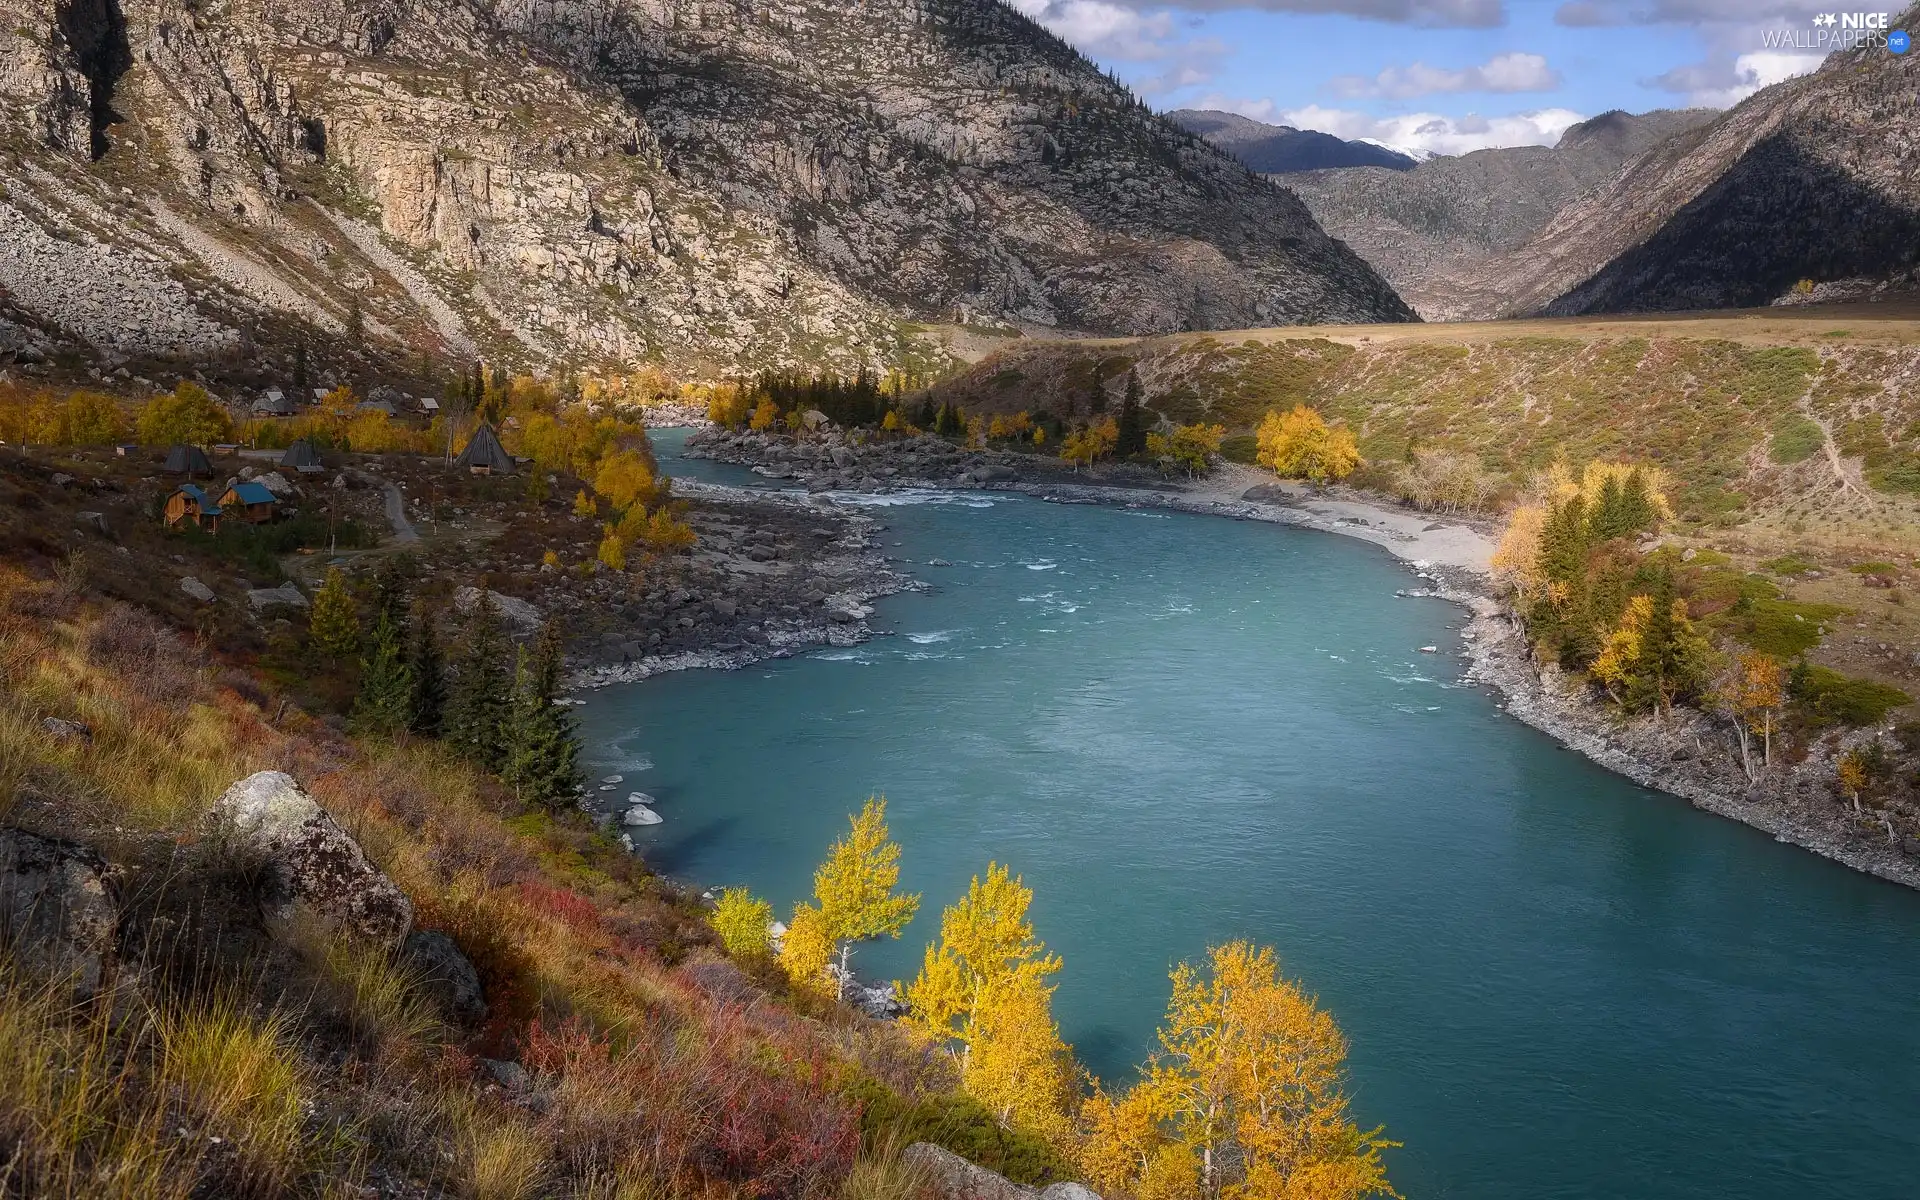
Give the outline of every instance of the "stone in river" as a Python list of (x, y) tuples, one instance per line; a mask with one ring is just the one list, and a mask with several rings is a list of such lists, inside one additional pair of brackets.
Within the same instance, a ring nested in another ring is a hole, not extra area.
[(603, 784), (613, 785), (623, 782), (623, 776), (619, 774), (613, 774), (601, 779)]
[(622, 825), (648, 826), (663, 823), (663, 818), (645, 805), (638, 804), (627, 810), (622, 819)]

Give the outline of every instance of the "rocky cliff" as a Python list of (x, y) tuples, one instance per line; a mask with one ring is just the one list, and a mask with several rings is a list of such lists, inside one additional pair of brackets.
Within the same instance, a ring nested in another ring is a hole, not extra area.
[(883, 362), (933, 354), (918, 321), (1124, 333), (1321, 321), (1405, 320), (1411, 314), (1374, 270), (1324, 234), (1296, 199), (1148, 111), (1070, 48), (996, 0), (778, 0), (0, 0), (0, 355), (32, 358), (101, 355), (133, 366), (158, 357), (284, 368), (297, 340), (350, 359), (487, 354), (545, 364), (656, 361), (708, 371), (772, 363)]
[[(1861, 297), (1885, 290), (1911, 291), (1920, 249), (1920, 56), (1893, 54), (1882, 45), (1834, 53), (1817, 72), (1763, 89), (1714, 121), (1655, 146), (1600, 189), (1564, 208), (1521, 248), (1483, 263), (1461, 281), (1466, 303), (1491, 314), (1536, 313), (1555, 315), (1748, 307), (1798, 298)], [(1920, 27), (1920, 5), (1893, 19), (1893, 28)]]
[(1471, 319), (1497, 315), (1500, 300), (1464, 291), (1461, 285), (1485, 260), (1522, 247), (1566, 206), (1616, 175), (1629, 160), (1671, 137), (1709, 122), (1716, 114), (1709, 110), (1660, 110), (1644, 114), (1608, 112), (1569, 128), (1555, 146), (1508, 147), (1432, 159), (1409, 170), (1362, 168), (1313, 171), (1289, 175), (1279, 181), (1299, 195), (1326, 229), (1349, 244), (1387, 277), (1416, 310), (1429, 319)]

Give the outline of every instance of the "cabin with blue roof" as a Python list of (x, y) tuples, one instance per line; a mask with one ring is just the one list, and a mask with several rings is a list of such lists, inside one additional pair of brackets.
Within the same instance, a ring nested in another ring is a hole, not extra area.
[(241, 481), (231, 484), (221, 495), (217, 504), (224, 510), (231, 508), (243, 519), (250, 523), (265, 523), (273, 519), (276, 499), (272, 492), (259, 482)]
[(169, 497), (164, 509), (165, 524), (169, 527), (177, 527), (184, 522), (209, 532), (216, 532), (222, 513), (221, 506), (196, 485), (189, 483), (181, 486)]

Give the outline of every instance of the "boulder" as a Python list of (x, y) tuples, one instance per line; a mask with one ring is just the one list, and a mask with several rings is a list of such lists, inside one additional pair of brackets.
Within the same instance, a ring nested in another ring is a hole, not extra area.
[(507, 1060), (480, 1058), (479, 1065), (490, 1079), (509, 1093), (520, 1094), (530, 1091), (533, 1085), (532, 1077), (520, 1064)]
[(1242, 493), (1241, 499), (1246, 501), (1275, 504), (1293, 504), (1294, 498), (1278, 483), (1268, 483), (1251, 486)]
[(75, 519), (81, 525), (91, 529), (103, 536), (110, 536), (111, 532), (103, 512), (87, 510), (76, 512)]
[(474, 966), (450, 937), (439, 931), (421, 930), (410, 933), (403, 944), (401, 956), (418, 973), (424, 990), (432, 997), (443, 1013), (456, 1022), (474, 1024), (484, 1020), (488, 1011), (481, 982)]
[(296, 585), (289, 581), (276, 588), (268, 589), (253, 589), (248, 592), (248, 598), (251, 608), (256, 611), (282, 605), (299, 608), (309, 607), (309, 602)]
[(635, 804), (626, 811), (622, 817), (621, 824), (631, 826), (648, 826), (661, 824), (664, 818), (643, 804)]
[[(531, 637), (539, 631), (543, 621), (541, 611), (531, 602), (490, 590), (487, 595), (494, 608), (513, 634), (518, 637)], [(454, 603), (457, 610), (463, 614), (470, 612), (480, 596), (480, 589), (473, 586), (463, 586), (455, 591)]]
[(1099, 1200), (1099, 1196), (1083, 1184), (1061, 1183), (1038, 1189), (1017, 1184), (942, 1147), (926, 1142), (910, 1144), (902, 1153), (903, 1162), (924, 1172), (931, 1180), (933, 1194), (943, 1200)]
[(265, 471), (254, 479), (276, 497), (280, 499), (286, 499), (298, 493), (293, 483), (276, 471)]
[(180, 590), (191, 598), (202, 603), (212, 603), (215, 598), (215, 593), (206, 584), (191, 576), (181, 578), (179, 585)]
[(235, 783), (216, 802), (212, 816), (222, 832), (232, 837), (238, 849), (258, 857), (267, 874), (262, 908), (271, 923), (284, 923), (305, 917), (390, 949), (398, 948), (410, 931), (413, 913), (409, 898), (369, 860), (360, 846), (288, 774), (265, 770)]
[(42, 719), (42, 729), (49, 736), (60, 741), (68, 741), (91, 742), (92, 738), (90, 727), (82, 722), (50, 716)]
[(98, 991), (111, 968), (118, 913), (105, 885), (106, 864), (98, 855), (83, 846), (15, 829), (0, 830), (0, 930), (10, 955), (30, 970), (72, 980), (75, 994), (85, 997)]

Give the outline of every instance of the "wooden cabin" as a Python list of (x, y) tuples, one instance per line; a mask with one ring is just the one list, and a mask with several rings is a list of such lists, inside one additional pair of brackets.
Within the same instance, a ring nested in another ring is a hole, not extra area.
[(220, 505), (209, 498), (201, 488), (193, 484), (183, 484), (169, 497), (164, 508), (164, 519), (168, 528), (177, 527), (184, 522), (210, 532), (217, 531), (222, 512)]
[(259, 524), (273, 520), (276, 498), (261, 482), (243, 481), (230, 485), (219, 497), (218, 504), (223, 512), (229, 510), (249, 523)]

